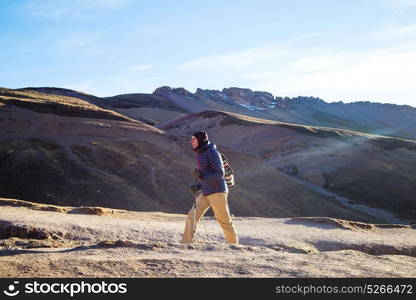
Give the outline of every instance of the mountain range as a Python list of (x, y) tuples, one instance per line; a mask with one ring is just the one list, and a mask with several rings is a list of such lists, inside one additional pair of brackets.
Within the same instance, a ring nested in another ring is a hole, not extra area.
[(253, 91), (249, 89), (232, 87), (220, 90), (197, 89), (195, 93), (190, 92), (183, 88), (173, 88), (164, 86), (156, 89), (152, 94), (139, 93), (135, 94), (126, 94), (101, 98), (67, 89), (53, 88), (25, 88), (30, 90), (59, 95), (64, 95), (79, 98), (103, 108), (115, 110), (125, 115), (154, 125), (164, 121), (168, 121), (186, 114), (200, 112), (206, 110), (218, 110), (237, 113), (259, 118), (297, 124), (355, 130), (374, 134), (412, 139), (416, 139), (416, 108), (406, 105), (398, 105), (386, 103), (376, 103), (365, 101), (348, 103), (338, 102), (328, 103), (316, 97), (276, 97), (267, 92)]
[(197, 89), (194, 94), (182, 88), (160, 87), (153, 94), (169, 100), (192, 113), (212, 109), (238, 113), (264, 119), (307, 125), (329, 127), (361, 131), (374, 134), (392, 136), (414, 139), (416, 135), (414, 128), (416, 127), (416, 108), (410, 106), (367, 102), (363, 101), (350, 103), (337, 102), (333, 103), (328, 103), (319, 98), (311, 97), (275, 97), (271, 94), (266, 92), (252, 91), (250, 89), (232, 88), (223, 89), (222, 91)]

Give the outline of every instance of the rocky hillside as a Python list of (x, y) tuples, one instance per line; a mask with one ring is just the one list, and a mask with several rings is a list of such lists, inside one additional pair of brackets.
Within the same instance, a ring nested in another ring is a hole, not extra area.
[(153, 94), (125, 94), (106, 98), (104, 100), (111, 103), (111, 109), (130, 117), (134, 119), (143, 120), (148, 124), (153, 125), (187, 115), (190, 111), (177, 105), (168, 99), (163, 98)]
[[(192, 158), (182, 151), (182, 146), (158, 129), (110, 110), (104, 110), (88, 102), (75, 98), (27, 91), (23, 92), (3, 89), (0, 95), (0, 166), (0, 187), (1, 195), (45, 203), (80, 205), (98, 205), (143, 210), (169, 210), (180, 211), (190, 200), (186, 188), (192, 177), (187, 166)], [(181, 177), (172, 180), (171, 168), (183, 173)], [(170, 196), (175, 184), (181, 187), (176, 191), (178, 196), (173, 200)], [(167, 185), (162, 182), (172, 182)]]
[(20, 90), (15, 90), (3, 88), (0, 88), (0, 105), (3, 106), (11, 105), (14, 107), (19, 107), (29, 109), (32, 111), (40, 113), (45, 113), (62, 116), (89, 118), (99, 119), (116, 120), (132, 122), (136, 122), (136, 121), (113, 111), (98, 106), (88, 101), (81, 99), (81, 97), (74, 97), (58, 94), (45, 93), (32, 90), (28, 90), (24, 89)]
[[(416, 141), (368, 134), (354, 131), (321, 127), (305, 126), (249, 117), (242, 115), (217, 111), (206, 111), (177, 119), (161, 125), (159, 128), (174, 135), (187, 136), (198, 130), (206, 130), (210, 138), (216, 142), (243, 153), (254, 155), (260, 158), (269, 165), (293, 178), (303, 181), (307, 185), (312, 184), (317, 191), (324, 189), (345, 197), (350, 204), (355, 203), (375, 208), (381, 208), (394, 213), (411, 221), (415, 221), (416, 211), (416, 184)], [(250, 171), (260, 174), (254, 166)], [(279, 186), (282, 182), (277, 180), (273, 185)], [(278, 199), (282, 195), (276, 195)]]
[(110, 97), (99, 97), (81, 92), (67, 89), (52, 87), (30, 87), (14, 90), (15, 93), (29, 92), (30, 93), (38, 92), (45, 95), (49, 94), (56, 98), (61, 96), (79, 99), (106, 110), (111, 110), (122, 114), (136, 120), (152, 125), (179, 117), (190, 112), (176, 105), (175, 105), (169, 100), (150, 94), (127, 94)]

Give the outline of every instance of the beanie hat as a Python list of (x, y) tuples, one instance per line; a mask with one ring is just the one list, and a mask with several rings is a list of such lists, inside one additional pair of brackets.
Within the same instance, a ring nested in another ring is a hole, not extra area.
[(208, 136), (206, 132), (200, 131), (193, 134), (193, 135), (198, 141), (198, 147), (195, 149), (193, 150), (197, 150), (201, 148), (207, 144), (208, 142)]

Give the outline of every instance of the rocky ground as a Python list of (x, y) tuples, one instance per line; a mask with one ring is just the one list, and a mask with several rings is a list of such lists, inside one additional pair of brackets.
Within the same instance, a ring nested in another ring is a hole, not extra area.
[(44, 205), (9, 199), (0, 199), (0, 277), (7, 277), (416, 277), (416, 229), (415, 225), (371, 224), (328, 218), (233, 218), (240, 237), (241, 245), (228, 245), (224, 241), (220, 227), (212, 217), (205, 217), (198, 228), (196, 243), (185, 245), (179, 243), (185, 220), (185, 215), (156, 212), (136, 212), (103, 208), (79, 208)]

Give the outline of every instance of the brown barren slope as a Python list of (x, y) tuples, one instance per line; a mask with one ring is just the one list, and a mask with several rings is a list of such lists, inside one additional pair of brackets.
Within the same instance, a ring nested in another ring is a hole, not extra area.
[(220, 228), (214, 219), (206, 217), (198, 228), (195, 243), (188, 245), (178, 243), (184, 226), (185, 216), (155, 212), (134, 212), (113, 209), (110, 213), (97, 215), (76, 212), (78, 208), (70, 207), (50, 210), (47, 206), (10, 199), (0, 199), (0, 273), (4, 277), (217, 277), (378, 277), (415, 277), (416, 231), (410, 226), (360, 223), (330, 218), (234, 218), (241, 245), (226, 245)]

